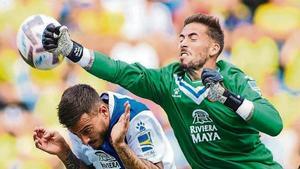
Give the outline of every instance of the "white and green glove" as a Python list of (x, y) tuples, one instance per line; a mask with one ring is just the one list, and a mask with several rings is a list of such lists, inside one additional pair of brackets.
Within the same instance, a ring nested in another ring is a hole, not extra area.
[(238, 95), (236, 95), (225, 88), (224, 87), (222, 81), (223, 83), (223, 78), (221, 74), (217, 71), (212, 69), (206, 68), (204, 68), (201, 75), (202, 82), (205, 86), (205, 87), (209, 89), (207, 96), (207, 99), (212, 102), (216, 102), (217, 101), (223, 104), (231, 109), (238, 114), (245, 120), (251, 119), (250, 118), (254, 110), (254, 106), (252, 102), (246, 99), (245, 99)]
[(91, 62), (91, 52), (78, 43), (74, 41), (72, 41), (68, 32), (68, 28), (65, 26), (57, 26), (57, 27), (53, 24), (49, 24), (45, 29), (42, 36), (42, 40), (43, 48), (47, 51), (52, 53), (56, 55), (61, 55), (68, 58), (75, 63), (79, 63), (82, 67), (86, 68), (86, 67), (90, 66)]

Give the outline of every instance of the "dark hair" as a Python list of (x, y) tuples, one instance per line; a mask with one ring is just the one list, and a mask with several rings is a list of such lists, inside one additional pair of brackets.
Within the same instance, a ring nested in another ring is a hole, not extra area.
[(100, 102), (100, 98), (98, 94), (95, 90), (95, 89), (88, 85), (84, 84), (79, 84), (71, 87), (65, 90), (58, 106), (58, 112), (59, 122), (65, 127), (70, 128), (68, 127), (73, 127), (75, 124), (80, 118), (84, 113), (90, 113), (94, 107), (96, 103)]
[(208, 28), (208, 33), (207, 31), (208, 36), (214, 40), (214, 41), (220, 45), (220, 52), (219, 50), (218, 55), (222, 52), (224, 45), (224, 34), (219, 23), (219, 21), (217, 17), (202, 14), (198, 13), (200, 14), (195, 14), (186, 18), (184, 22), (184, 26), (185, 26), (191, 23), (199, 23), (207, 26)]

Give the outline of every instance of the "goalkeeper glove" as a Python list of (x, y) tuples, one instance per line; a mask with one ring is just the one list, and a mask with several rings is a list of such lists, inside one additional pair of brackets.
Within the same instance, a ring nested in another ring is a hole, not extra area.
[(204, 68), (201, 76), (202, 82), (206, 88), (209, 88), (208, 95), (207, 93), (207, 98), (208, 100), (213, 102), (217, 101), (223, 104), (228, 107), (241, 116), (244, 120), (248, 120), (251, 116), (253, 112), (254, 106), (252, 102), (239, 96), (232, 93), (225, 88), (223, 86), (222, 81), (223, 83), (223, 78), (221, 74), (217, 71), (212, 69), (206, 68)]
[(59, 55), (63, 55), (63, 56), (68, 58), (72, 61), (76, 63), (77, 62), (82, 58), (84, 48), (79, 44), (71, 40), (70, 36), (68, 32), (68, 28), (65, 26), (57, 26), (56, 28), (54, 24), (50, 24), (48, 25), (47, 25), (43, 33), (42, 38), (42, 43), (45, 50), (50, 52), (57, 56)]

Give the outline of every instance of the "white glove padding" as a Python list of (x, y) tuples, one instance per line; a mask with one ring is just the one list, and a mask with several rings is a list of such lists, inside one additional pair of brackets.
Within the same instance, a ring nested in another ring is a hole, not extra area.
[(65, 26), (61, 26), (59, 30), (60, 31), (58, 39), (58, 44), (57, 48), (54, 51), (55, 54), (61, 54), (65, 57), (68, 57), (71, 52), (73, 47), (73, 43), (68, 32), (68, 28)]
[(227, 97), (224, 96), (225, 89), (220, 83), (220, 82), (216, 83), (212, 83), (209, 85), (207, 99), (212, 102), (214, 102), (218, 101), (224, 104), (225, 100), (226, 102)]

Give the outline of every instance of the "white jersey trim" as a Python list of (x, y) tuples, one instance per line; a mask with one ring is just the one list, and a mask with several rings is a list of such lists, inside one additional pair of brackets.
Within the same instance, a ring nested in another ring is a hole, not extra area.
[[(174, 154), (171, 146), (167, 139), (167, 138), (161, 126), (150, 110), (146, 110), (141, 112), (132, 119), (131, 118), (130, 125), (128, 131), (126, 135), (126, 140), (130, 148), (139, 158), (148, 160), (154, 163), (162, 162), (165, 169), (174, 169), (176, 168), (174, 160)], [(143, 142), (138, 138), (140, 138), (146, 136), (150, 137), (144, 140), (147, 140)], [(145, 148), (144, 150), (143, 152), (143, 148)]]
[[(179, 88), (184, 94), (190, 98), (196, 103), (199, 105), (206, 97), (208, 93), (209, 89), (205, 89), (205, 87), (204, 86), (196, 88), (195, 88), (183, 80), (179, 80), (178, 76), (175, 74), (174, 73), (175, 82)], [(192, 93), (185, 87), (181, 85), (180, 86), (180, 82), (181, 82), (191, 90), (196, 93), (198, 93), (202, 90), (206, 90), (203, 93), (198, 96), (196, 96)]]

